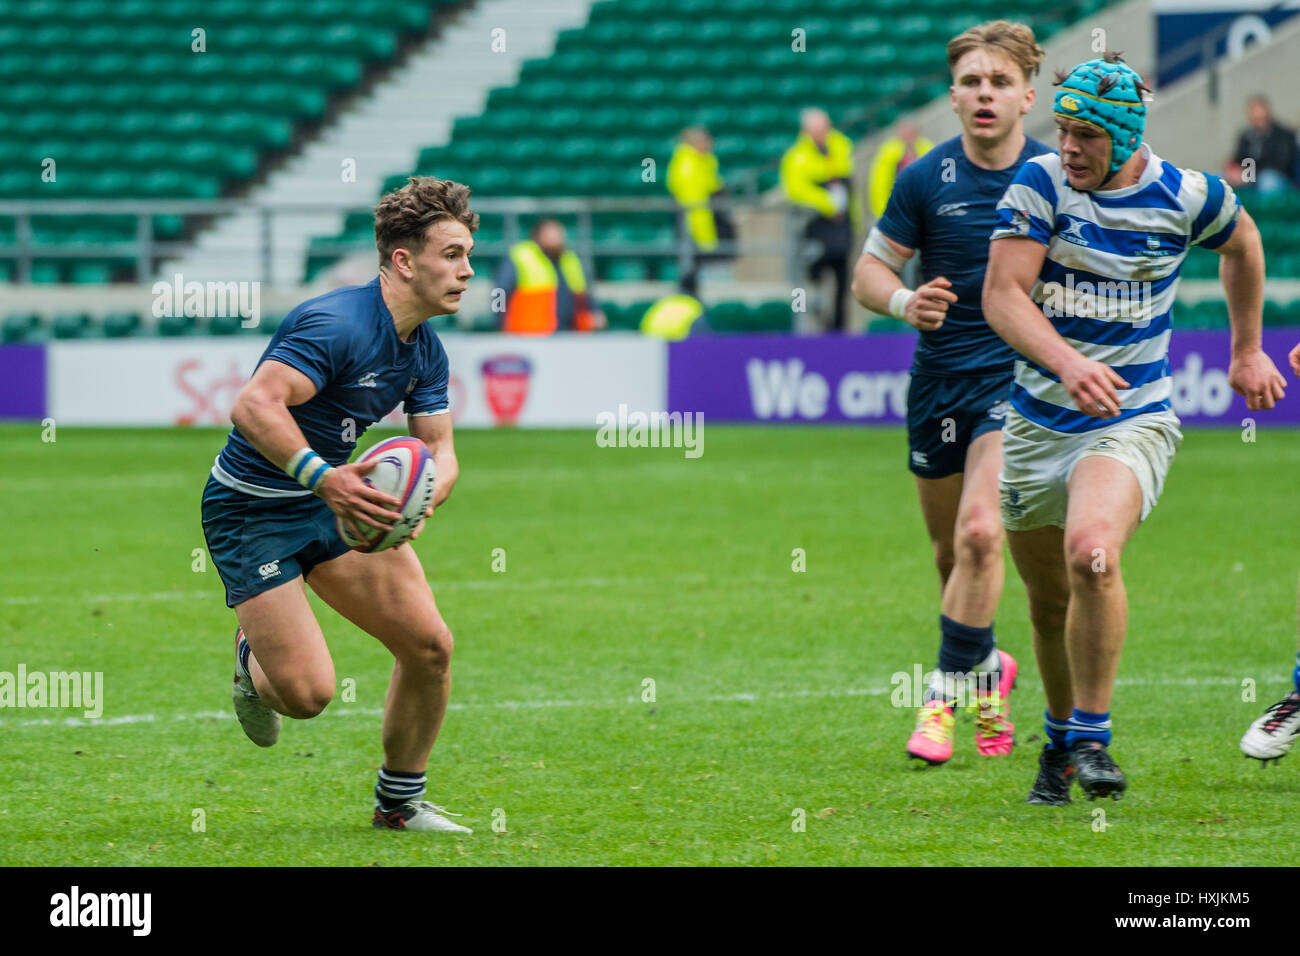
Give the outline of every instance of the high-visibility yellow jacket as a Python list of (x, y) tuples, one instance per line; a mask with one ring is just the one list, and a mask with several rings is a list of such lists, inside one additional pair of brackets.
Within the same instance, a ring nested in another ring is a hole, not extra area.
[(647, 310), (640, 324), (641, 331), (645, 335), (671, 341), (683, 339), (688, 336), (692, 325), (704, 311), (702, 303), (694, 297), (684, 294), (674, 294), (658, 300)]
[[(853, 172), (852, 142), (844, 134), (832, 129), (827, 136), (827, 153), (822, 153), (808, 134), (801, 132), (797, 140), (783, 155), (780, 168), (780, 182), (785, 193), (792, 203), (813, 209), (822, 216), (831, 217), (837, 213), (834, 201), (825, 184), (835, 180), (845, 180), (851, 183)], [(858, 223), (858, 205), (850, 199), (848, 209), (856, 229)]]
[[(881, 144), (873, 160), (869, 171), (868, 190), (870, 204), (873, 217), (878, 219), (884, 214), (898, 171), (899, 163), (908, 148), (900, 137), (892, 137)], [(914, 141), (915, 158), (919, 158), (933, 148), (934, 144), (924, 137), (919, 137)]]
[(667, 173), (667, 188), (683, 208), (688, 233), (696, 246), (706, 252), (716, 250), (718, 243), (717, 227), (709, 199), (724, 188), (718, 173), (718, 162), (715, 154), (703, 152), (684, 142), (678, 144), (671, 158)]
[[(559, 277), (555, 265), (534, 240), (526, 240), (513, 246), (509, 253), (517, 273), (517, 284), (507, 303), (504, 332), (520, 334), (549, 334), (557, 331), (557, 293)], [(593, 313), (580, 258), (571, 250), (564, 250), (558, 263), (566, 284), (574, 297), (575, 328), (580, 331), (591, 331), (594, 327)]]

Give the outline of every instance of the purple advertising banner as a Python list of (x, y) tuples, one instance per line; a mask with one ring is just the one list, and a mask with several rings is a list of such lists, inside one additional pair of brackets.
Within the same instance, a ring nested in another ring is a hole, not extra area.
[(44, 345), (2, 345), (0, 349), (0, 419), (41, 420), (46, 416), (46, 351)]
[[(910, 333), (838, 337), (726, 336), (698, 337), (670, 343), (668, 362), (668, 410), (703, 413), (706, 420), (720, 422), (790, 422), (898, 424), (905, 420), (909, 366), (916, 339)], [(1175, 330), (1171, 338), (1170, 362), (1173, 379), (1172, 407), (1186, 425), (1241, 426), (1242, 418), (1253, 417), (1259, 426), (1300, 424), (1300, 384), (1286, 362), (1289, 351), (1300, 341), (1300, 329), (1265, 329), (1262, 344), (1287, 381), (1288, 396), (1272, 410), (1251, 413), (1227, 383), (1230, 337), (1227, 330)]]

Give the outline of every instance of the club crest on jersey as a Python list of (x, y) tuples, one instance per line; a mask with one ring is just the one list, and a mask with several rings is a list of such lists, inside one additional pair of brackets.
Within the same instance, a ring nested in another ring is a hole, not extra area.
[(1085, 247), (1090, 245), (1089, 241), (1083, 236), (1082, 231), (1087, 224), (1085, 220), (1073, 216), (1061, 215), (1065, 227), (1057, 232), (1058, 237), (1065, 241)]
[(376, 378), (378, 373), (376, 372), (365, 373), (358, 381), (356, 386), (361, 387), (377, 388), (377, 383)]
[(1167, 257), (1173, 254), (1171, 251), (1161, 249), (1161, 239), (1156, 235), (1148, 234), (1145, 241), (1146, 250), (1139, 253), (1145, 257)]
[(1031, 225), (1030, 213), (1026, 210), (1014, 210), (1012, 214), (1013, 220), (1012, 226), (1018, 235), (1026, 236), (1030, 235)]

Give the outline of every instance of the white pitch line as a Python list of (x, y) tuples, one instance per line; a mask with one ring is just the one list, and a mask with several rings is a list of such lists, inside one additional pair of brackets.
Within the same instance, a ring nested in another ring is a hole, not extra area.
[[(778, 700), (844, 698), (890, 695), (895, 689), (892, 685), (887, 687), (831, 689), (810, 689), (765, 693), (741, 692), (661, 702), (686, 705), (717, 703), (760, 703)], [(168, 715), (142, 714), (93, 719), (75, 717), (16, 720), (0, 720), (0, 727), (51, 726), (76, 727), (127, 725), (131, 724), (234, 719), (231, 711), (201, 711)], [(620, 699), (589, 700), (571, 699), (551, 699), (487, 702), (449, 703), (448, 709), (455, 711), (494, 710), (524, 710), (566, 708), (609, 708), (641, 703), (640, 697), (635, 695)], [(1120, 687), (1185, 686), (1241, 686), (1240, 678), (1187, 677), (1183, 678), (1131, 679), (1119, 678), (1115, 684)], [(365, 716), (382, 716), (383, 708), (337, 707), (325, 710), (322, 715), (336, 717)], [(1262, 683), (1280, 683), (1290, 681), (1290, 674), (1264, 677)]]
[[(452, 589), (471, 590), (483, 590), (509, 587), (524, 590), (547, 590), (578, 587), (600, 588), (640, 586), (648, 582), (670, 584), (704, 583), (710, 578), (702, 572), (655, 577), (597, 577), (558, 579), (509, 579), (506, 574), (493, 575), (479, 579), (450, 580), (446, 579), (429, 579), (431, 587), (441, 591)], [(0, 599), (0, 604), (7, 606), (74, 602), (88, 604), (190, 600), (224, 600), (224, 595), (218, 591), (162, 591), (142, 593), (121, 593), (98, 595), (63, 594), (8, 596)], [(745, 579), (754, 583), (765, 583), (785, 579), (755, 577)]]

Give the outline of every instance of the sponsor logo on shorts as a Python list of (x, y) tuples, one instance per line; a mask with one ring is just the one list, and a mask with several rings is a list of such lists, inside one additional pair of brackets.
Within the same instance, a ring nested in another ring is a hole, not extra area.
[(272, 562), (266, 563), (259, 566), (258, 571), (264, 581), (281, 574), (278, 560)]
[(1005, 418), (1011, 406), (1009, 400), (1001, 400), (992, 406), (987, 412), (987, 417), (998, 419)]
[(920, 467), (929, 467), (928, 457), (925, 453), (918, 451), (911, 451), (911, 459), (913, 464)]
[(971, 203), (967, 200), (966, 202), (946, 203), (939, 206), (936, 210), (936, 216), (962, 216), (966, 215), (966, 207)]
[(1002, 509), (1005, 517), (1015, 519), (1023, 517), (1026, 508), (1021, 502), (1021, 494), (1016, 488), (1003, 488)]
[(1090, 449), (1107, 450), (1112, 450), (1118, 447), (1116, 440), (1110, 437), (1100, 437), (1090, 444)]
[(405, 390), (405, 394), (410, 394), (418, 382), (418, 376), (412, 376), (409, 380)]

